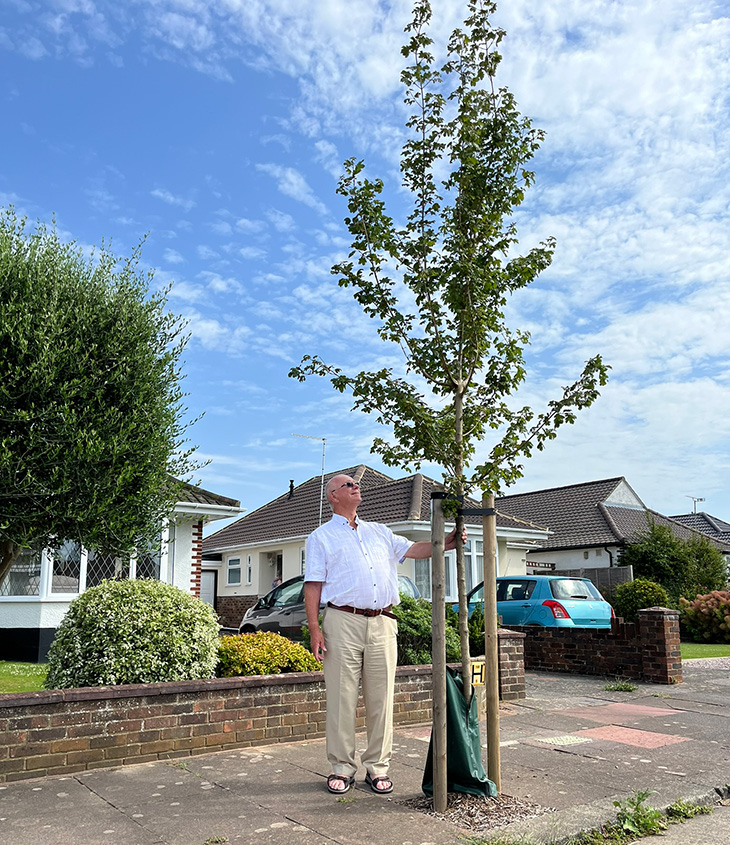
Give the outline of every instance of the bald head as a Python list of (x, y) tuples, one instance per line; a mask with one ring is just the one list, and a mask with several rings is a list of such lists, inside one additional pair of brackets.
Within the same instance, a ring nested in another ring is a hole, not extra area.
[(354, 513), (361, 501), (359, 484), (353, 480), (349, 475), (341, 474), (330, 479), (326, 486), (326, 490), (327, 498), (335, 514), (345, 515)]

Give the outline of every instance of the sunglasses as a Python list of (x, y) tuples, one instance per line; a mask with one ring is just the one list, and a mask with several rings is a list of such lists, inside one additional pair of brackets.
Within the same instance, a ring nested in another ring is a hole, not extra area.
[(351, 488), (359, 488), (360, 486), (358, 483), (349, 481), (340, 485), (338, 489), (340, 489), (344, 487)]

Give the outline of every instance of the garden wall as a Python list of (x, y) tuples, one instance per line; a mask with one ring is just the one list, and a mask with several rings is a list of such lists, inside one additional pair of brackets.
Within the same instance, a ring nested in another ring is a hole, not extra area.
[(616, 676), (642, 681), (665, 684), (680, 683), (682, 678), (679, 625), (679, 611), (662, 608), (650, 608), (639, 611), (639, 620), (635, 623), (627, 623), (620, 619), (613, 619), (611, 629), (594, 630), (590, 629), (565, 628), (517, 627), (509, 629), (524, 633), (524, 669), (595, 675)]
[[(325, 698), (322, 671), (266, 676), (223, 678), (208, 680), (59, 690), (0, 696), (0, 782), (195, 755), (209, 752), (324, 736)], [(418, 724), (432, 720), (431, 666), (404, 666), (397, 669), (393, 719), (396, 725)], [(500, 675), (505, 678), (507, 698), (519, 697), (519, 676), (524, 691), (520, 635), (504, 632), (499, 645), (505, 652), (500, 662)], [(358, 710), (358, 727), (364, 727), (364, 710), (361, 701)]]

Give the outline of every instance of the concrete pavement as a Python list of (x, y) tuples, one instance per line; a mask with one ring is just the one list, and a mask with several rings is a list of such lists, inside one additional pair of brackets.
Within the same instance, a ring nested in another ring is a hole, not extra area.
[[(358, 773), (357, 787), (343, 799), (325, 791), (327, 769), (322, 739), (262, 747), (14, 783), (0, 787), (0, 842), (15, 845), (96, 845), (103, 842), (130, 845), (204, 845), (227, 842), (320, 845), (369, 843), (407, 845), (463, 845), (465, 836), (526, 838), (533, 843), (559, 843), (579, 831), (615, 819), (614, 800), (624, 800), (637, 790), (652, 790), (651, 804), (664, 808), (678, 798), (711, 803), (730, 781), (730, 673), (721, 662), (704, 666), (685, 663), (685, 683), (672, 687), (643, 684), (633, 693), (604, 691), (607, 679), (528, 672), (528, 698), (501, 708), (502, 793), (550, 809), (546, 814), (488, 830), (473, 830), (422, 812), (405, 802), (422, 797), (420, 787), (430, 726), (397, 729), (392, 774), (396, 790), (389, 796), (374, 795), (363, 783), (364, 772)], [(721, 806), (710, 816), (701, 816), (670, 828), (662, 845), (726, 845), (730, 840), (730, 810)]]

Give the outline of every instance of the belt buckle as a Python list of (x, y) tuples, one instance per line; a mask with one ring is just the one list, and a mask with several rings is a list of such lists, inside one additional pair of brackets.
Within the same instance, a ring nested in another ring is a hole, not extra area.
[(379, 610), (371, 609), (364, 609), (360, 612), (366, 617), (374, 617), (379, 615), (380, 611)]

